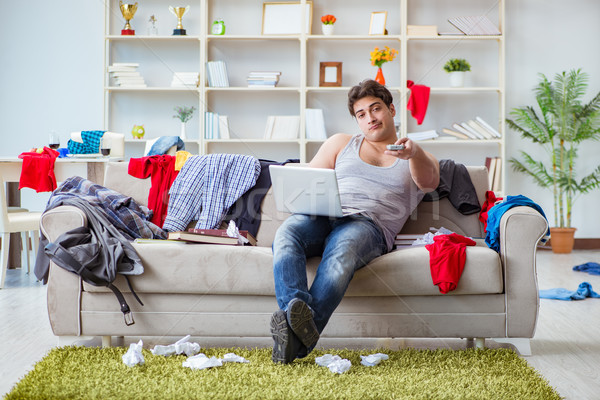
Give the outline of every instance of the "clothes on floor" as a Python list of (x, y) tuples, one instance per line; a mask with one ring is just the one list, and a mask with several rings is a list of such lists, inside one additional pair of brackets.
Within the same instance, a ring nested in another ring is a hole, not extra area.
[(260, 163), (255, 157), (236, 154), (210, 154), (201, 156), (191, 156), (185, 163), (170, 188), (168, 210), (163, 226), (166, 231), (184, 231), (192, 220), (197, 220), (196, 229), (213, 229), (219, 227), (226, 213), (236, 200), (240, 198), (247, 190), (254, 186), (260, 173)]
[(68, 152), (71, 154), (91, 154), (100, 153), (100, 147), (101, 141), (105, 131), (95, 130), (93, 131), (81, 131), (82, 142), (78, 142), (71, 139), (70, 138), (67, 144)]
[(430, 254), (430, 268), (433, 284), (438, 286), (440, 292), (445, 294), (450, 291), (455, 290), (462, 274), (466, 261), (466, 246), (474, 246), (477, 244), (472, 239), (455, 233), (447, 235), (437, 235), (433, 237), (434, 243), (425, 246)]
[(546, 219), (547, 219), (543, 210), (539, 205), (523, 195), (518, 195), (516, 196), (507, 196), (506, 200), (492, 207), (488, 212), (488, 216), (485, 243), (492, 249), (498, 252), (500, 251), (500, 239), (499, 235), (500, 225), (500, 221), (503, 214), (511, 208), (518, 206), (528, 206), (533, 208), (541, 214)]
[(298, 163), (300, 159), (288, 159), (282, 162), (259, 159), (261, 169), (255, 185), (242, 195), (230, 208), (223, 220), (232, 220), (240, 230), (246, 230), (256, 237), (261, 223), (261, 205), (263, 200), (271, 185), (271, 179), (269, 169), (270, 165), (284, 165), (288, 163)]
[(600, 298), (600, 294), (597, 293), (592, 290), (592, 285), (588, 282), (582, 282), (575, 291), (559, 288), (543, 290), (539, 290), (539, 297), (548, 299), (565, 300), (569, 301), (572, 300), (582, 300), (588, 297), (595, 298)]
[(452, 205), (463, 215), (468, 215), (476, 213), (481, 210), (476, 191), (467, 169), (463, 164), (457, 163), (449, 159), (444, 159), (439, 161), (440, 173), (440, 183), (434, 192), (426, 193), (422, 201), (433, 201), (445, 198), (447, 197)]
[(176, 157), (169, 155), (154, 155), (152, 156), (137, 158), (131, 158), (128, 165), (128, 171), (129, 175), (142, 179), (151, 177), (151, 186), (148, 197), (148, 206), (153, 212), (151, 221), (161, 228), (167, 215), (169, 200), (169, 190), (179, 171), (175, 171), (175, 165)]
[(576, 271), (586, 272), (592, 275), (600, 275), (600, 264), (593, 262), (589, 262), (584, 264), (578, 265), (573, 267), (573, 270)]
[(407, 88), (411, 90), (410, 96), (407, 103), (407, 109), (411, 111), (411, 115), (417, 120), (417, 124), (421, 125), (425, 117), (427, 111), (430, 93), (430, 88), (424, 85), (416, 85), (412, 80), (407, 80)]
[(161, 136), (153, 143), (151, 147), (146, 156), (159, 155), (163, 155), (167, 153), (171, 147), (176, 146), (178, 151), (181, 150), (185, 150), (185, 144), (179, 136)]
[(486, 191), (485, 197), (485, 201), (482, 207), (481, 206), (481, 211), (479, 217), (479, 221), (483, 223), (484, 231), (488, 228), (487, 227), (488, 211), (495, 205), (499, 202), (503, 200), (503, 197), (496, 197), (494, 191)]
[(19, 184), (19, 189), (26, 188), (34, 189), (37, 193), (42, 192), (51, 192), (57, 188), (57, 183), (54, 171), (55, 161), (59, 154), (58, 152), (45, 146), (41, 154), (35, 151), (21, 153), (18, 157), (23, 160)]

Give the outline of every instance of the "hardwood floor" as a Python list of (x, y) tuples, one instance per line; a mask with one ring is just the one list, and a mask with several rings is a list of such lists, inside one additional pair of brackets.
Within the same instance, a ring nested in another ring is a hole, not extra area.
[[(600, 299), (589, 298), (581, 301), (540, 300), (540, 311), (536, 334), (531, 343), (532, 355), (524, 358), (537, 370), (567, 399), (600, 399), (600, 373)], [(20, 270), (9, 270), (4, 289), (0, 290), (0, 313), (1, 317), (0, 332), (0, 372), (0, 394), (4, 395), (53, 347), (57, 345), (57, 338), (53, 336), (47, 316), (46, 303), (46, 288), (32, 276)], [(588, 281), (596, 292), (600, 292), (600, 277), (573, 271), (571, 267), (590, 261), (600, 263), (600, 250), (577, 250), (567, 255), (559, 255), (543, 249), (537, 255), (538, 281), (540, 290), (561, 287), (574, 291), (581, 282)], [(390, 341), (359, 341), (340, 344), (345, 347), (363, 347), (387, 344), (391, 347), (438, 348), (465, 348), (465, 340), (428, 339), (402, 339)], [(510, 347), (506, 344), (499, 344), (487, 339), (487, 347)], [(99, 345), (101, 341), (97, 338), (87, 342), (83, 341), (77, 344)], [(336, 342), (323, 340), (320, 344), (324, 347), (334, 347)], [(260, 340), (250, 345), (270, 345), (270, 339)], [(144, 338), (145, 347), (153, 347), (153, 339)], [(134, 341), (140, 338), (125, 338), (125, 346)], [(160, 344), (170, 344), (172, 338), (163, 338)], [(240, 345), (232, 341), (231, 345)], [(213, 344), (202, 342), (209, 346)]]

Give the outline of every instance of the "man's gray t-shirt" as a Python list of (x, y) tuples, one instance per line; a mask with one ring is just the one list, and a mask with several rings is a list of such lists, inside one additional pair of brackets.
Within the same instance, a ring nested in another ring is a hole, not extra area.
[(337, 157), (335, 168), (339, 189), (342, 207), (351, 207), (366, 210), (363, 214), (371, 218), (383, 231), (387, 243), (388, 251), (392, 249), (395, 237), (418, 204), (423, 199), (424, 194), (415, 184), (410, 173), (408, 160), (397, 159), (391, 166), (380, 167), (369, 164), (359, 158), (359, 150), (364, 138), (364, 134), (357, 134), (352, 137), (349, 142)]

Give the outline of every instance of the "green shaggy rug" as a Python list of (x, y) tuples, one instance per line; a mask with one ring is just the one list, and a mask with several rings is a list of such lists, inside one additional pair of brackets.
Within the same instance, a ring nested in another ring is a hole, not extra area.
[[(146, 349), (142, 350), (145, 364), (132, 367), (126, 366), (121, 359), (128, 349), (121, 347), (109, 348), (64, 347), (51, 350), (7, 395), (6, 399), (242, 399), (484, 399), (561, 399), (546, 380), (513, 351), (507, 349), (427, 350), (404, 349), (399, 351), (381, 350), (343, 350), (315, 351), (306, 358), (287, 365), (276, 365), (272, 362), (270, 349), (211, 348), (201, 349), (204, 354), (221, 358), (229, 352), (248, 359), (249, 363), (225, 363), (220, 367), (198, 370), (183, 367), (186, 356), (156, 356)], [(317, 365), (314, 359), (327, 353), (334, 354), (351, 361), (352, 367), (343, 374), (332, 373), (328, 368)], [(360, 357), (378, 352), (386, 353), (390, 358), (373, 367), (362, 366)]]

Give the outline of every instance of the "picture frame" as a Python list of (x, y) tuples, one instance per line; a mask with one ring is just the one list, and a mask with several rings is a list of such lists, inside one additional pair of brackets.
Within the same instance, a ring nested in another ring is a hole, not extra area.
[[(302, 5), (300, 1), (294, 2), (263, 2), (263, 14), (261, 34), (266, 35), (293, 35), (302, 33)], [(312, 18), (312, 1), (306, 1), (306, 9), (304, 34), (311, 34)]]
[(320, 62), (319, 82), (319, 86), (324, 87), (342, 87), (342, 62)]
[(372, 12), (371, 17), (369, 29), (369, 35), (386, 35), (386, 29), (387, 11), (380, 11), (378, 12)]

